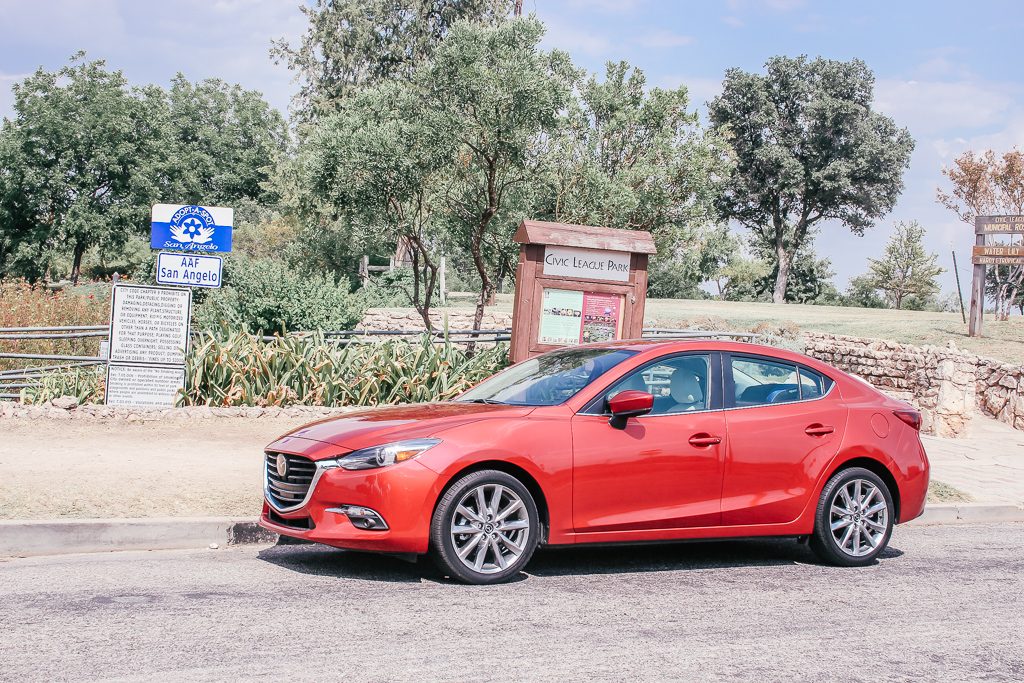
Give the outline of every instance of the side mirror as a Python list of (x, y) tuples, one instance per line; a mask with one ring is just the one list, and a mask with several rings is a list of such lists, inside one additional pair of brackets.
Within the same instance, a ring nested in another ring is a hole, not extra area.
[(650, 413), (653, 408), (654, 397), (649, 393), (636, 390), (624, 390), (608, 400), (608, 409), (612, 416), (609, 420), (609, 424), (616, 429), (624, 429), (629, 418)]

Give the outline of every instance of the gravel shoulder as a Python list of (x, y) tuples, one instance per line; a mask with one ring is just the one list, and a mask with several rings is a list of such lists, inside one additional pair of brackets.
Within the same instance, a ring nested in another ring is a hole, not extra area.
[(262, 449), (279, 435), (309, 420), (301, 418), (219, 418), (210, 420), (129, 422), (118, 420), (62, 421), (0, 419), (0, 519), (95, 518), (194, 516), (255, 516), (262, 502)]

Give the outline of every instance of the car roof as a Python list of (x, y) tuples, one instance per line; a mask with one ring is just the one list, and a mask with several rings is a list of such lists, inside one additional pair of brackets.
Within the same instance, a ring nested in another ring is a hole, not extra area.
[(742, 341), (708, 338), (688, 339), (631, 339), (592, 343), (581, 346), (593, 348), (626, 349), (653, 356), (664, 353), (705, 350), (710, 351), (725, 351), (743, 354), (763, 355), (813, 366), (821, 366), (821, 362), (800, 353), (778, 347)]

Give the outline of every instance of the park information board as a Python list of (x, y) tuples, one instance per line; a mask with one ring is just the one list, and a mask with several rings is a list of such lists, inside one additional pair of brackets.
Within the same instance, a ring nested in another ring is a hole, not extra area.
[(106, 390), (107, 405), (173, 407), (178, 390), (184, 388), (184, 367), (189, 335), (191, 304), (191, 289), (119, 284), (113, 288), (109, 337), (110, 342)]
[(545, 344), (566, 346), (617, 339), (621, 337), (621, 327), (622, 295), (550, 288), (544, 288), (538, 342)]

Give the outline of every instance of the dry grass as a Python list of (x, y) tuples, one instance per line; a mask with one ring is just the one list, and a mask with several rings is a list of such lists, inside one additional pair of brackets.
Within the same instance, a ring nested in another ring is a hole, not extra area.
[[(984, 324), (985, 338), (970, 338), (959, 313), (945, 313), (803, 305), (689, 300), (648, 299), (644, 320), (647, 326), (674, 327), (695, 327), (749, 331), (765, 324), (777, 328), (789, 328), (883, 339), (911, 344), (945, 346), (950, 339), (961, 349), (980, 355), (1018, 364), (1024, 364), (1024, 317), (1016, 316), (1005, 322), (997, 322), (987, 317)], [(511, 311), (512, 295), (500, 295), (495, 310)], [(469, 305), (458, 299), (455, 303), (460, 310), (468, 310)]]

